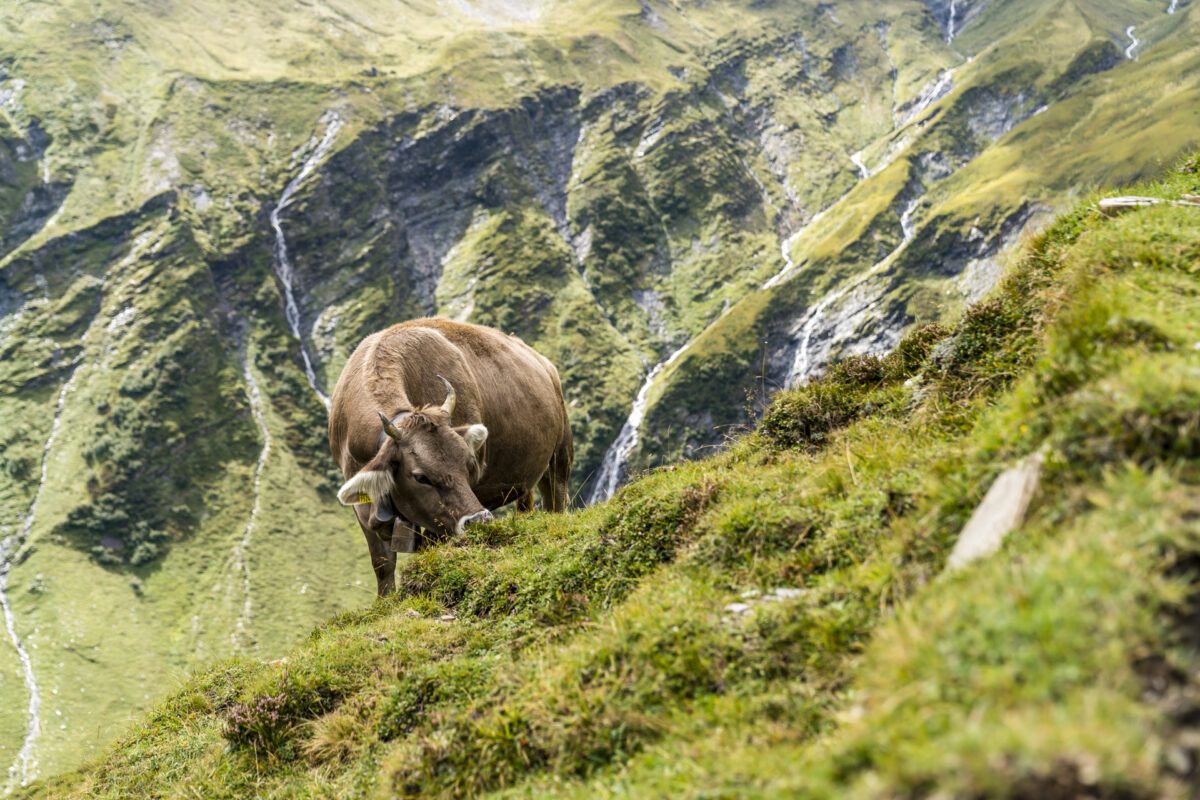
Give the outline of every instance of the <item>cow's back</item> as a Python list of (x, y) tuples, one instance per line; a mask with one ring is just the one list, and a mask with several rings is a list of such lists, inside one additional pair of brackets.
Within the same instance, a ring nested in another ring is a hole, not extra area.
[(401, 411), (425, 405), (441, 405), (446, 389), (437, 376), (442, 375), (454, 385), (457, 395), (453, 425), (484, 424), (490, 433), (483, 453), (486, 468), (475, 488), (481, 502), (494, 508), (499, 497), (519, 485), (531, 490), (556, 450), (571, 436), (557, 371), (551, 363), (519, 339), (489, 328), (441, 319), (422, 319), (401, 323), (364, 339), (345, 365), (332, 397), (329, 428), (331, 452), (346, 476), (352, 475), (375, 454), (380, 433), (379, 410), (391, 417)]

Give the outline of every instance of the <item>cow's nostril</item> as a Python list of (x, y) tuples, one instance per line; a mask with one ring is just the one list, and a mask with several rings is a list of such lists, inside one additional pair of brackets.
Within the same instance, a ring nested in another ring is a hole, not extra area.
[(461, 535), (464, 531), (467, 525), (478, 523), (484, 523), (494, 521), (494, 516), (486, 509), (472, 515), (466, 516), (460, 519), (456, 527), (457, 533)]

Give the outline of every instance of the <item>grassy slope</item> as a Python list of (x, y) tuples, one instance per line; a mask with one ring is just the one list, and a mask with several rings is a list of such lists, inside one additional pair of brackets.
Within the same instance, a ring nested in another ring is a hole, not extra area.
[[(281, 663), (226, 662), (197, 677), (125, 734), (107, 757), (81, 772), (29, 790), (28, 796), (458, 796), (489, 789), (503, 796), (976, 796), (1191, 796), (1198, 675), (1194, 627), (1200, 472), (1200, 217), (1193, 208), (1158, 207), (1104, 219), (1088, 200), (1036, 238), (999, 288), (952, 327), (913, 333), (892, 357), (847, 360), (819, 383), (779, 396), (759, 430), (716, 458), (655, 471), (601, 506), (563, 516), (512, 517), (405, 563), (397, 597), (331, 621)], [(1036, 451), (1047, 456), (1041, 489), (1026, 520), (997, 555), (951, 575), (942, 570), (955, 535), (1000, 469)], [(1167, 198), (1200, 190), (1200, 156), (1162, 182), (1137, 190)]]

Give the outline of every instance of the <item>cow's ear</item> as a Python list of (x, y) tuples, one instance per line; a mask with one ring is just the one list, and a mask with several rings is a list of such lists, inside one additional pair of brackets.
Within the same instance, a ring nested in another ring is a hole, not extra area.
[(389, 496), (395, 483), (391, 466), (391, 460), (396, 453), (396, 447), (392, 442), (386, 442), (373, 459), (369, 462), (356, 474), (346, 481), (337, 493), (339, 501), (346, 505), (369, 503), (376, 503)]
[(473, 454), (478, 455), (480, 450), (487, 439), (488, 435), (488, 430), (483, 424), (475, 424), (468, 426), (461, 426), (454, 429), (464, 440)]
[(364, 469), (346, 481), (336, 494), (341, 504), (350, 505), (378, 502), (389, 496), (394, 485), (394, 479), (390, 470), (380, 470)]

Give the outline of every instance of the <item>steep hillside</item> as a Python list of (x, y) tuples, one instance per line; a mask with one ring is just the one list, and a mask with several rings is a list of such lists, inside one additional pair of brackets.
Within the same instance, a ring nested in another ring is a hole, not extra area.
[[(279, 661), (232, 660), (200, 674), (123, 735), (107, 756), (82, 771), (17, 793), (29, 797), (553, 796), (1048, 797), (1195, 797), (1200, 658), (1195, 639), (1200, 463), (1200, 206), (1164, 204), (1111, 217), (1098, 213), (1093, 196), (1031, 241), (999, 287), (952, 324), (918, 327), (887, 357), (855, 356), (833, 365), (822, 379), (778, 395), (756, 431), (713, 458), (655, 470), (598, 506), (568, 514), (510, 517), (412, 557), (401, 569), (397, 596), (332, 620)], [(964, 523), (1002, 470), (1033, 459), (1043, 464), (1032, 506), (998, 553), (955, 569), (946, 564)], [(1200, 192), (1199, 154), (1164, 182), (1140, 190), (1167, 201)]]
[[(897, 107), (894, 128), (857, 141), (864, 148), (852, 156), (861, 178), (816, 219), (784, 240), (787, 267), (731, 309), (675, 358), (651, 388), (641, 449), (631, 460), (641, 467), (691, 453), (722, 438), (712, 426), (741, 418), (748, 388), (757, 383), (761, 395), (816, 375), (831, 356), (883, 352), (897, 341), (907, 324), (933, 321), (980, 297), (994, 281), (1013, 243), (1088, 186), (1113, 185), (1155, 175), (1181, 148), (1197, 142), (1197, 86), (1184, 77), (1200, 67), (1200, 30), (1180, 16), (1175, 4), (1140, 19), (1112, 4), (990, 3), (953, 44), (966, 55), (924, 92), (941, 100), (917, 113)], [(1142, 20), (1139, 48), (1130, 54), (1114, 41), (1117, 27)]]
[(698, 453), (759, 412), (768, 393), (818, 374), (832, 355), (887, 350), (907, 328), (952, 315), (988, 290), (1012, 244), (1087, 187), (1156, 174), (1196, 139), (1198, 25), (1189, 1), (756, 2), (426, 0), (259, 4), (209, 0), (187, 3), (15, 2), (0, 8), (0, 585), (5, 619), (0, 655), (0, 704), (0, 756), (15, 783), (79, 764), (190, 669), (233, 655), (272, 660), (328, 615), (371, 602), (370, 573), (358, 529), (330, 493), (338, 478), (326, 451), (324, 400), (350, 350), (364, 334), (404, 317), (435, 313), (494, 325), (522, 336), (559, 364), (571, 407), (580, 500), (606, 497), (634, 470)]

